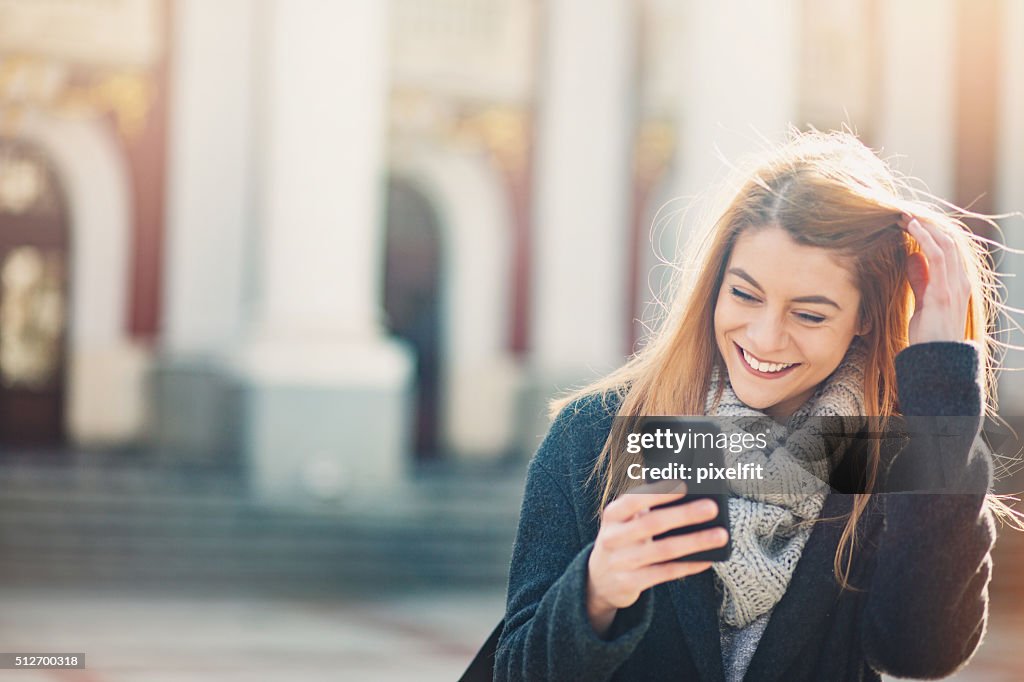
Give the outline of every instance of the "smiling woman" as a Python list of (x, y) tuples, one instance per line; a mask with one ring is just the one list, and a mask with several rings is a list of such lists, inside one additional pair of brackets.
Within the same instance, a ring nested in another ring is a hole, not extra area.
[(852, 274), (842, 260), (826, 250), (797, 243), (782, 228), (770, 226), (749, 230), (737, 239), (731, 255), (715, 309), (714, 326), (718, 350), (726, 365), (732, 387), (740, 401), (781, 421), (788, 419), (839, 364), (855, 336), (865, 331), (860, 318), (860, 296)]
[[(994, 414), (992, 389), (998, 364), (991, 333), (1000, 305), (985, 242), (961, 222), (967, 211), (952, 216), (913, 192), (909, 185), (851, 134), (798, 133), (751, 166), (684, 266), (674, 305), (646, 346), (611, 375), (551, 403), (555, 422), (530, 465), (510, 574), (506, 619), (495, 657), (494, 679), (879, 680), (881, 675), (933, 678), (951, 674), (969, 659), (985, 632), (995, 513), (1010, 513), (991, 494), (992, 456), (977, 436), (984, 413)], [(716, 519), (716, 503), (706, 499), (687, 502), (682, 491), (637, 486), (628, 474), (643, 458), (627, 447), (631, 425), (641, 418), (663, 415), (742, 417), (746, 429), (770, 436), (736, 458), (763, 465), (768, 474), (792, 462), (809, 475), (809, 486), (780, 495), (730, 486), (728, 536), (720, 527), (659, 539), (669, 529)], [(906, 432), (912, 418), (941, 422), (923, 440), (867, 438), (868, 433)], [(732, 539), (731, 557), (714, 563), (686, 559)], [(940, 481), (945, 495), (908, 494), (925, 480)], [(838, 432), (821, 432), (825, 420), (838, 425)]]

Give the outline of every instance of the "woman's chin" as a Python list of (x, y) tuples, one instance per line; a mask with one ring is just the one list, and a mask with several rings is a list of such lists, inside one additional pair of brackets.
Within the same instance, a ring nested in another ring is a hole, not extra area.
[(760, 398), (755, 398), (747, 399), (738, 393), (737, 396), (744, 404), (753, 409), (763, 412), (778, 404), (779, 401)]
[(775, 395), (765, 395), (762, 391), (752, 390), (748, 387), (733, 385), (733, 389), (738, 399), (750, 408), (763, 412), (781, 402), (781, 398)]

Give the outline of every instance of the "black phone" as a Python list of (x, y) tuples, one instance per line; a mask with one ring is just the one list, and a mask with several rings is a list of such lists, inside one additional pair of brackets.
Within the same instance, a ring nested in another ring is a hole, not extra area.
[[(706, 498), (715, 499), (718, 509), (717, 517), (706, 522), (672, 529), (654, 537), (655, 541), (667, 537), (687, 534), (717, 527), (730, 531), (728, 502), (730, 492), (727, 480), (716, 478), (699, 480), (696, 472), (702, 468), (725, 468), (723, 449), (718, 446), (721, 442), (721, 429), (714, 421), (705, 417), (659, 417), (645, 419), (639, 427), (640, 434), (650, 434), (646, 439), (640, 438), (644, 459), (644, 466), (662, 473), (674, 473), (689, 472), (689, 478), (683, 479), (687, 486), (687, 494), (678, 500), (653, 507), (660, 508), (687, 503)], [(730, 558), (732, 551), (732, 537), (730, 532), (728, 542), (725, 546), (688, 555), (674, 560), (687, 562), (708, 561), (724, 561)], [(645, 481), (667, 480), (660, 475), (656, 478), (647, 475)]]

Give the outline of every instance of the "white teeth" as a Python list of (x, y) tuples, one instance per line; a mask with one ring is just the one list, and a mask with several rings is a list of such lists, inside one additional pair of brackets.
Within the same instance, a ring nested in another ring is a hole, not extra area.
[(760, 362), (744, 349), (742, 349), (743, 355), (748, 364), (755, 369), (764, 372), (774, 373), (790, 367), (797, 363), (784, 364)]

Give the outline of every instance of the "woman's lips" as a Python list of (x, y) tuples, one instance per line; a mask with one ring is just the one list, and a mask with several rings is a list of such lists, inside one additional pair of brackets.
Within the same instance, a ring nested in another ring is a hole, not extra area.
[(750, 373), (760, 378), (771, 379), (775, 379), (783, 377), (787, 375), (800, 366), (799, 362), (785, 369), (775, 372), (764, 372), (754, 368), (748, 364), (743, 354), (743, 350), (739, 345), (734, 342), (735, 347), (741, 363)]

